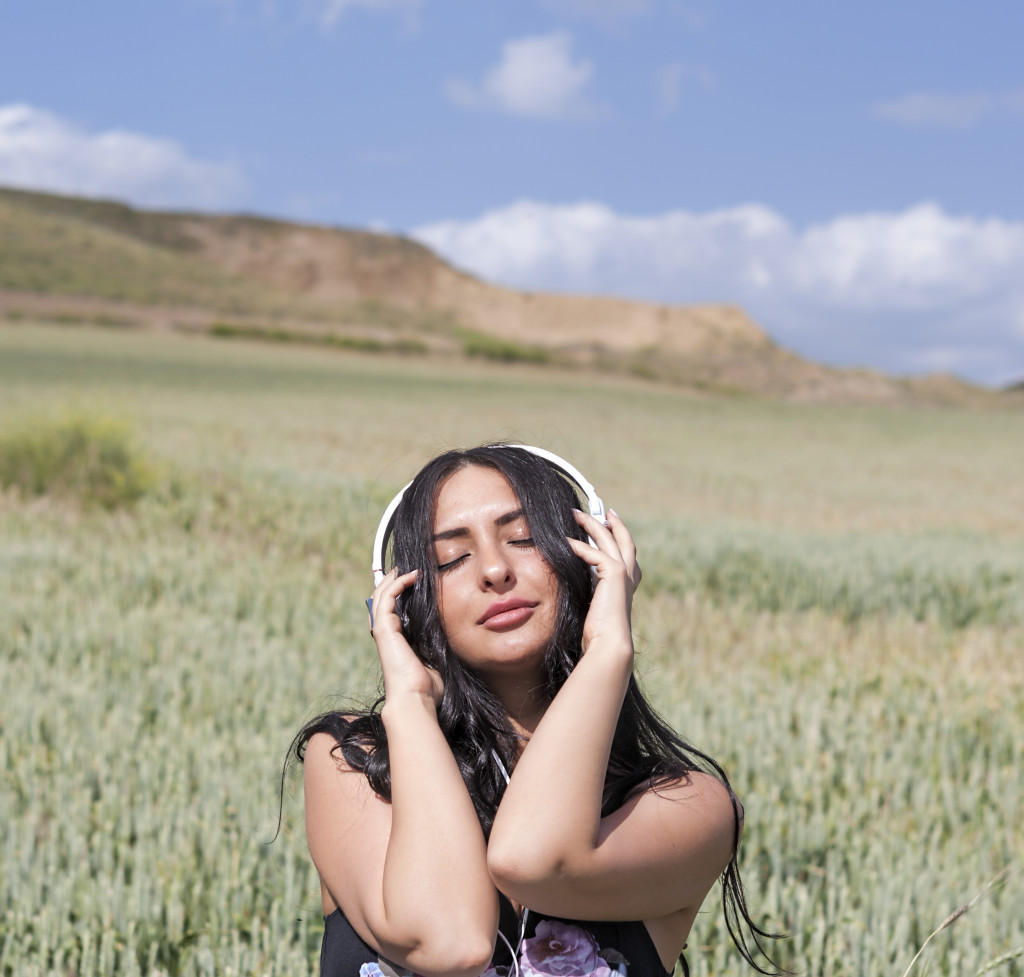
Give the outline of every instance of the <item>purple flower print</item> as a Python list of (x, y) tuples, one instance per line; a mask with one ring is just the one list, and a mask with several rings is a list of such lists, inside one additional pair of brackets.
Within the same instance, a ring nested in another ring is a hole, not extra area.
[(361, 965), (358, 977), (419, 977), (410, 971), (397, 967), (380, 956), (377, 962), (372, 962)]
[(520, 959), (522, 977), (613, 977), (614, 973), (599, 954), (597, 943), (591, 935), (579, 927), (551, 920), (544, 920), (537, 925), (535, 937), (523, 941)]

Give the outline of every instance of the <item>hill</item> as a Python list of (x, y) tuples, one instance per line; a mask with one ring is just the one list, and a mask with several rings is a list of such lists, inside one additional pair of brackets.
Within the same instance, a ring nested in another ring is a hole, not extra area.
[(816, 364), (778, 346), (742, 309), (726, 305), (676, 306), (611, 298), (524, 292), (492, 285), (451, 266), (421, 244), (400, 236), (295, 223), (250, 216), (152, 212), (117, 203), (0, 188), (0, 315), (208, 331), (227, 337), (307, 342), (373, 350), (478, 356), (508, 361), (547, 362), (622, 373), (697, 389), (761, 395), (811, 402), (984, 404), (1000, 396), (952, 378), (899, 379), (864, 370), (841, 370)]

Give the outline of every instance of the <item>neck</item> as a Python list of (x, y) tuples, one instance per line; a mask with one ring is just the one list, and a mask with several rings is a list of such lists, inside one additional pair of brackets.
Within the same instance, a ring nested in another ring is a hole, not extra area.
[(537, 675), (528, 679), (519, 677), (504, 677), (498, 680), (490, 679), (489, 683), (508, 714), (514, 729), (518, 734), (529, 738), (535, 731), (549, 704), (543, 679)]

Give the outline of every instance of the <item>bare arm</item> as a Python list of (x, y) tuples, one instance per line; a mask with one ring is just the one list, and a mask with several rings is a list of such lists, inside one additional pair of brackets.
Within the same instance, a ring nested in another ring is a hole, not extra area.
[(307, 841), (322, 884), (359, 934), (391, 961), (423, 975), (476, 975), (486, 967), (494, 945), (498, 915), (497, 893), (487, 871), (485, 842), (476, 813), (457, 766), (436, 720), (436, 703), (441, 691), (439, 677), (420, 663), (402, 635), (393, 609), (395, 596), (414, 581), (414, 573), (399, 577), (392, 574), (374, 591), (375, 639), (382, 664), (387, 698), (381, 714), (388, 737), (392, 794), (391, 804), (374, 794), (364, 776), (333, 757), (334, 738), (320, 733), (309, 741), (304, 774)]
[(516, 900), (543, 912), (574, 918), (605, 919), (649, 919), (698, 906), (731, 856), (734, 826), (732, 803), (724, 786), (703, 773), (633, 797), (614, 814), (601, 818), (603, 785), (615, 728), (633, 666), (630, 614), (631, 597), (639, 578), (632, 539), (619, 518), (609, 513), (610, 530), (582, 513), (579, 519), (599, 548), (569, 540), (578, 555), (597, 568), (598, 583), (584, 630), (584, 655), (547, 710), (516, 767), (496, 817), (488, 851), (488, 865), (498, 887)]

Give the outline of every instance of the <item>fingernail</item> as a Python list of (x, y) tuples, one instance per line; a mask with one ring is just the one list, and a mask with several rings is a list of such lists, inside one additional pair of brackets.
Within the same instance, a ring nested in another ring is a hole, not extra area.
[(609, 508), (608, 511), (610, 514), (615, 516), (618, 518), (620, 517), (614, 508)]

